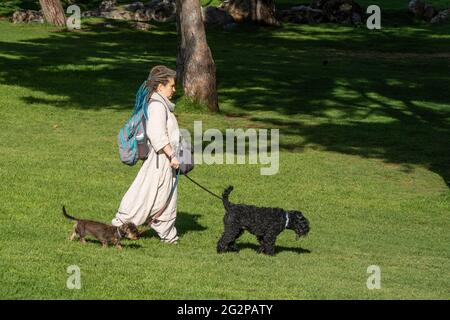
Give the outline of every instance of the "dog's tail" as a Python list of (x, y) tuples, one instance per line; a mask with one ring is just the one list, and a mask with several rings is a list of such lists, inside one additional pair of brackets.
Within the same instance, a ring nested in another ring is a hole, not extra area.
[(78, 221), (78, 219), (67, 214), (64, 204), (62, 208), (63, 214), (64, 216), (69, 219), (72, 220)]
[(230, 186), (226, 188), (223, 193), (222, 196), (223, 203), (226, 210), (229, 210), (230, 204), (231, 204), (228, 199), (229, 195), (233, 189), (233, 186)]

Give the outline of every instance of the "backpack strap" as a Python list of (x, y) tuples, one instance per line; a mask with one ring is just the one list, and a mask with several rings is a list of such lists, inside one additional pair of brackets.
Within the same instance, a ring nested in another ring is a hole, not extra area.
[[(147, 120), (148, 118), (148, 110), (147, 110), (151, 103), (154, 102), (158, 102), (162, 104), (166, 109), (166, 111), (168, 111), (168, 107), (161, 101), (156, 99), (150, 99), (146, 110), (144, 111), (144, 115)], [(168, 119), (168, 112), (166, 112), (166, 122)]]
[[(169, 111), (168, 108), (165, 103), (159, 100), (155, 99), (150, 99), (147, 108), (148, 108), (152, 102), (158, 102), (162, 104), (165, 107), (166, 111), (166, 123), (168, 119), (168, 115)], [(156, 164), (156, 168), (159, 169), (159, 154), (157, 154)], [(147, 113), (147, 109), (145, 109), (144, 112), (144, 116), (147, 120), (148, 119), (148, 115), (146, 115)]]

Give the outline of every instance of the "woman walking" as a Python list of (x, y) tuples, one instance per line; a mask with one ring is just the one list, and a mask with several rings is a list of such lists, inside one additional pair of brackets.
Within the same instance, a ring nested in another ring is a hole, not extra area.
[[(177, 194), (176, 187), (173, 191), (176, 179), (176, 171), (179, 167), (179, 162), (175, 155), (179, 147), (180, 134), (178, 124), (174, 114), (175, 105), (170, 100), (175, 90), (176, 71), (163, 66), (156, 66), (151, 70), (147, 84), (151, 101), (148, 107), (148, 119), (145, 124), (147, 141), (150, 151), (135, 179), (123, 198), (116, 215), (112, 222), (113, 226), (119, 226), (127, 222), (132, 222), (138, 226), (151, 220), (150, 227), (155, 230), (163, 242), (176, 244), (178, 239), (175, 223), (177, 210)], [(166, 204), (171, 194), (170, 203)]]

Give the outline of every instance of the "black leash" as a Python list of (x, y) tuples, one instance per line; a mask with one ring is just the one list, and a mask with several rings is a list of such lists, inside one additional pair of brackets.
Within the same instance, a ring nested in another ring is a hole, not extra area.
[(214, 196), (223, 201), (223, 198), (214, 193), (210, 191), (206, 188), (201, 185), (195, 181), (186, 174), (183, 175), (195, 184), (207, 192)]

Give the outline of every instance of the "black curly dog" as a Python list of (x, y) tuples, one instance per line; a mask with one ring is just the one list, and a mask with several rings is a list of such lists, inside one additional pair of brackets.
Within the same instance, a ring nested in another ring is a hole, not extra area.
[(222, 193), (223, 203), (226, 211), (224, 218), (224, 232), (217, 245), (217, 253), (233, 251), (238, 253), (239, 249), (236, 245), (235, 242), (243, 233), (246, 230), (255, 235), (260, 243), (259, 253), (274, 255), (276, 238), (283, 230), (288, 229), (294, 230), (298, 237), (306, 235), (309, 231), (309, 222), (300, 211), (286, 211), (280, 208), (262, 208), (250, 205), (236, 204), (230, 203), (228, 199), (229, 195), (234, 188), (230, 186)]

